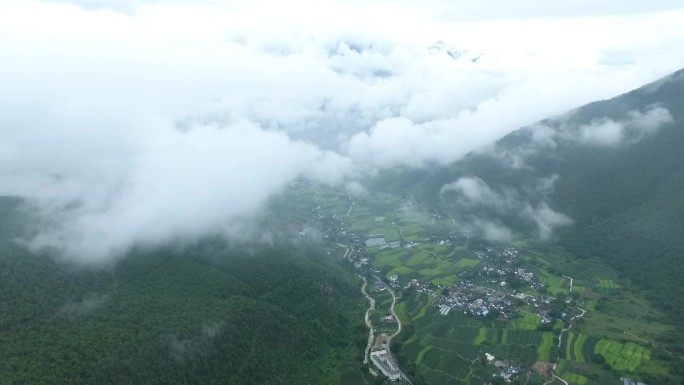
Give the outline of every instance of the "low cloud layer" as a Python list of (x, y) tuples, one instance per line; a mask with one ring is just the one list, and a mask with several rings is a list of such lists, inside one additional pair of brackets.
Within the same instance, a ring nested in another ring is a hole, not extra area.
[[(573, 223), (572, 219), (561, 213), (554, 211), (543, 199), (535, 204), (528, 203), (525, 198), (515, 190), (509, 189), (493, 190), (484, 180), (474, 177), (461, 177), (457, 181), (444, 185), (440, 190), (440, 196), (451, 205), (469, 212), (480, 212), (471, 216), (470, 225), (481, 231), (485, 236), (496, 241), (509, 242), (514, 239), (514, 232), (495, 217), (513, 216), (535, 225), (537, 238), (544, 240), (552, 239), (555, 228), (569, 225)], [(556, 174), (537, 181), (536, 189), (540, 196), (544, 196), (553, 190), (553, 184), (559, 179)], [(486, 212), (493, 213), (493, 219), (487, 216)]]
[(674, 119), (668, 109), (655, 105), (647, 107), (644, 111), (635, 110), (629, 111), (623, 119), (611, 119), (606, 117), (593, 120), (587, 124), (574, 125), (567, 122), (569, 116), (577, 112), (575, 111), (563, 116), (556, 118), (555, 125), (543, 124), (536, 124), (527, 128), (530, 134), (530, 140), (513, 148), (505, 146), (492, 146), (484, 147), (481, 152), (499, 159), (501, 163), (516, 169), (528, 168), (526, 159), (543, 151), (552, 151), (562, 145), (576, 145), (596, 147), (615, 147), (632, 144), (646, 137), (654, 134), (663, 127), (674, 123)]
[[(240, 223), (258, 213), (269, 196), (300, 175), (358, 190), (356, 172), (400, 165), (415, 167), (448, 163), (514, 129), (593, 100), (610, 97), (672, 72), (684, 57), (684, 32), (678, 27), (684, 11), (665, 1), (646, 6), (630, 6), (626, 13), (621, 5), (566, 2), (564, 12), (545, 7), (504, 18), (498, 5), (486, 4), (480, 8), (431, 2), (418, 6), (409, 2), (259, 2), (240, 5), (213, 1), (29, 1), (0, 0), (0, 167), (0, 194), (26, 196), (44, 215), (46, 228), (31, 243), (36, 247), (58, 247), (67, 257), (85, 262), (109, 261), (138, 244), (158, 244), (173, 239), (193, 239), (212, 231), (239, 233)], [(610, 144), (631, 128), (620, 121), (623, 128), (585, 129), (584, 141)], [(631, 118), (648, 131), (647, 121), (660, 122), (667, 117), (651, 110)]]
[[(111, 175), (86, 175), (72, 176), (56, 174), (50, 186), (40, 186), (45, 182), (42, 178), (26, 179), (21, 173), (12, 181), (14, 186), (23, 186), (25, 192), (39, 200), (46, 216), (53, 219), (48, 225), (50, 230), (42, 233), (33, 241), (34, 246), (64, 245), (66, 254), (87, 257), (89, 261), (105, 260), (123, 253), (133, 244), (158, 244), (177, 238), (195, 239), (204, 234), (215, 232), (233, 233), (241, 230), (239, 223), (255, 215), (270, 195), (301, 174), (334, 182), (335, 178), (326, 174), (329, 163), (340, 173), (345, 168), (337, 162), (337, 155), (324, 152), (312, 145), (291, 140), (283, 133), (265, 131), (249, 123), (237, 124), (225, 127), (213, 126), (194, 127), (188, 131), (166, 130), (146, 139), (147, 143), (137, 142), (129, 165), (116, 170), (116, 179)], [(93, 186), (92, 194), (75, 194), (81, 185)], [(73, 203), (69, 208), (62, 205), (72, 199)]]
[(645, 112), (635, 111), (630, 111), (628, 119), (615, 121), (610, 119), (601, 119), (579, 127), (578, 132), (579, 136), (576, 138), (570, 137), (565, 139), (576, 140), (583, 144), (599, 146), (617, 146), (627, 141), (633, 142), (640, 139), (645, 136), (655, 133), (658, 129), (664, 125), (674, 123), (673, 117), (667, 109), (660, 107), (652, 107)]

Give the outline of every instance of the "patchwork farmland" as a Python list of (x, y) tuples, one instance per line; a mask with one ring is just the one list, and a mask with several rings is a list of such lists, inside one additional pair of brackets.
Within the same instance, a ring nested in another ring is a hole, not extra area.
[[(627, 295), (628, 282), (599, 260), (578, 258), (557, 247), (530, 241), (521, 241), (509, 246), (493, 244), (462, 228), (447, 218), (424, 212), (399, 198), (381, 194), (353, 197), (353, 207), (343, 205), (344, 197), (338, 197), (335, 206), (348, 231), (358, 238), (357, 262), (365, 258), (365, 268), (383, 277), (398, 293), (400, 299), (395, 309), (406, 329), (392, 343), (401, 367), (418, 383), (477, 384), (493, 376), (516, 376), (518, 371), (527, 373), (534, 367), (555, 364), (555, 374), (570, 384), (590, 385), (608, 383), (622, 376), (635, 379), (668, 373), (668, 363), (653, 357), (658, 344), (647, 331), (667, 332), (668, 325), (651, 322), (659, 316), (645, 300)], [(530, 379), (539, 379), (539, 384), (549, 381), (547, 370), (539, 374), (530, 372)], [(368, 239), (383, 239), (383, 242), (364, 244)]]

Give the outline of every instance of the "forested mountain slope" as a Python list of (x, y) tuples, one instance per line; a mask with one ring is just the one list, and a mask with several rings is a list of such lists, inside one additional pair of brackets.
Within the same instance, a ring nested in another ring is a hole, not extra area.
[[(524, 237), (534, 234), (552, 242), (558, 242), (581, 258), (601, 257), (647, 291), (649, 298), (677, 322), (684, 319), (684, 169), (684, 71), (679, 71), (666, 78), (610, 100), (595, 102), (568, 113), (513, 132), (491, 147), (471, 154), (455, 164), (428, 172), (410, 172), (395, 180), (394, 189), (410, 189), (415, 197), (431, 206), (476, 223), (492, 223), (500, 228), (507, 228)], [(681, 335), (670, 348), (684, 351)]]
[(357, 279), (313, 246), (280, 244), (272, 247), (254, 245), (235, 248), (219, 240), (207, 241), (197, 245), (135, 252), (112, 268), (91, 270), (60, 263), (47, 256), (31, 254), (14, 240), (22, 224), (20, 199), (0, 198), (0, 364), (0, 384), (336, 384), (340, 365), (347, 363), (359, 364), (367, 333), (363, 324), (364, 301), (359, 292)]

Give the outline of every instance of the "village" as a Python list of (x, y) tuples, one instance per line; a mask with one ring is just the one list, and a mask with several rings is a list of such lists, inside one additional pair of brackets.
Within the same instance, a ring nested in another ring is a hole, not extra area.
[[(385, 288), (399, 292), (410, 290), (424, 293), (433, 297), (432, 306), (438, 309), (440, 316), (447, 316), (452, 312), (461, 312), (467, 316), (508, 321), (520, 316), (521, 312), (535, 315), (539, 319), (538, 329), (551, 330), (553, 322), (568, 319), (568, 311), (572, 306), (572, 298), (559, 300), (549, 294), (546, 285), (526, 267), (526, 263), (519, 258), (519, 252), (515, 247), (492, 244), (482, 242), (483, 246), (473, 253), (480, 260), (477, 266), (467, 268), (460, 274), (461, 278), (457, 283), (448, 286), (436, 285), (431, 281), (404, 277), (400, 274), (393, 274), (383, 279), (374, 280), (375, 289), (382, 292)], [(328, 213), (324, 207), (317, 205), (311, 209), (322, 226), (322, 238), (331, 254), (342, 246), (346, 249), (343, 257), (360, 272), (377, 276), (384, 273), (373, 265), (373, 253), (368, 251), (370, 247), (378, 250), (397, 249), (417, 249), (425, 245), (446, 246), (471, 240), (479, 236), (467, 230), (446, 236), (431, 236), (429, 242), (403, 241), (386, 242), (384, 234), (366, 234), (350, 231), (338, 215)], [(390, 350), (386, 334), (375, 335), (368, 357), (378, 371), (395, 383), (411, 383), (402, 373)], [(494, 368), (496, 376), (509, 384), (523, 371), (518, 363), (504, 358), (499, 359), (488, 353), (482, 359)], [(386, 314), (384, 322), (397, 322), (393, 314)], [(307, 236), (303, 229), (298, 235)]]
[[(608, 357), (611, 366), (603, 364), (601, 369), (639, 363), (621, 355), (623, 347), (646, 355), (648, 347), (634, 346), (618, 336), (612, 340), (596, 338), (586, 341), (579, 328), (586, 324), (585, 310), (596, 311), (596, 298), (611, 293), (617, 286), (614, 276), (599, 268), (594, 278), (574, 276), (566, 266), (554, 264), (553, 259), (570, 261), (562, 252), (542, 250), (531, 242), (500, 243), (434, 210), (424, 209), (410, 203), (410, 198), (386, 194), (379, 197), (361, 197), (302, 184), (289, 195), (291, 205), (295, 197), (301, 210), (296, 221), (287, 222), (290, 233), (306, 242), (312, 241), (322, 245), (329, 256), (342, 259), (354, 272), (368, 281), (368, 297), (380, 302), (367, 311), (368, 343), (364, 357), (370, 374), (386, 378), (385, 383), (402, 384), (425, 383), (413, 377), (419, 372), (435, 378), (442, 357), (452, 357), (447, 365), (450, 378), (461, 379), (475, 375), (485, 384), (522, 383), (531, 376), (543, 382), (554, 380), (583, 381), (588, 372), (576, 374), (577, 366), (562, 366), (570, 362), (591, 365), (576, 358), (566, 346), (579, 350), (586, 344), (585, 359), (592, 360), (597, 356)], [(399, 317), (391, 311), (388, 301), (390, 291), (397, 299)], [(398, 333), (402, 325), (411, 327), (422, 324), (420, 333)], [(444, 338), (449, 330), (458, 330), (458, 334)], [(434, 337), (441, 338), (443, 346), (434, 343)], [(467, 328), (476, 330), (472, 336)], [(396, 334), (395, 344), (390, 340)]]

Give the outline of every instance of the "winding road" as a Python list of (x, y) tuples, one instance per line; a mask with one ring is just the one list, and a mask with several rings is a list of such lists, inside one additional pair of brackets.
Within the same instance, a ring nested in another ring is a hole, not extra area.
[[(392, 314), (397, 322), (398, 327), (396, 332), (389, 336), (386, 343), (387, 349), (387, 353), (392, 360), (398, 365), (398, 361), (394, 357), (391, 351), (391, 342), (393, 338), (401, 333), (402, 328), (402, 324), (400, 319), (395, 312), (396, 296), (393, 290), (381, 279), (377, 276), (373, 274), (373, 277), (382, 283), (392, 296), (392, 303), (390, 309), (391, 314)], [(399, 368), (401, 376), (404, 380), (410, 384), (412, 384), (408, 376)]]
[(392, 297), (392, 303), (390, 309), (391, 314), (393, 315), (397, 322), (398, 327), (396, 332), (389, 336), (387, 342), (389, 348), (391, 341), (391, 339), (401, 333), (402, 325), (401, 321), (397, 315), (394, 308), (396, 303), (396, 297), (394, 291), (381, 279), (375, 275), (372, 276), (378, 280), (378, 281), (382, 282), (386, 289), (388, 290)]

